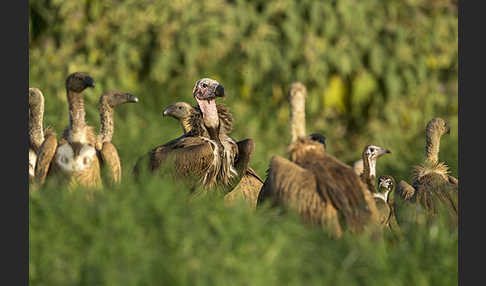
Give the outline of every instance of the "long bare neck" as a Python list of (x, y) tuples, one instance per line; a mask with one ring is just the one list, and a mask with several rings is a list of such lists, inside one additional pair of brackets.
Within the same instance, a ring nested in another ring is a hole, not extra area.
[(373, 191), (377, 190), (376, 189), (375, 178), (376, 180), (376, 159), (372, 159), (370, 160), (364, 153), (362, 157), (363, 161), (363, 172), (361, 176), (361, 177), (372, 190)]
[(85, 108), (83, 98), (83, 94), (71, 91), (68, 91), (67, 95), (68, 99), (69, 109), (70, 123), (70, 127), (73, 134), (79, 133), (83, 131), (83, 130), (86, 125), (85, 120)]
[(111, 142), (114, 132), (114, 109), (106, 103), (103, 103), (99, 105), (100, 118), (100, 134), (102, 142)]
[(38, 149), (44, 140), (43, 123), (44, 103), (42, 102), (32, 108), (31, 109), (29, 105), (29, 134), (31, 143), (34, 147), (34, 148)]
[(291, 136), (291, 143), (294, 143), (297, 139), (297, 138), (305, 136), (305, 128), (306, 124), (305, 117), (305, 92), (299, 90), (290, 95), (290, 114)]
[(427, 131), (426, 138), (425, 158), (427, 162), (435, 164), (438, 163), (438, 159), (440, 144), (440, 135), (436, 133), (438, 132)]

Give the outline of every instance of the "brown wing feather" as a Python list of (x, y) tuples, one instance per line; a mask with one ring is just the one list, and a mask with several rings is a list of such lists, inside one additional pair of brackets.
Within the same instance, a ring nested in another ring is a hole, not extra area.
[(248, 202), (252, 208), (255, 208), (256, 206), (259, 193), (263, 185), (263, 182), (259, 180), (255, 177), (247, 173), (241, 178), (241, 179), (237, 186), (229, 193), (224, 197), (226, 204), (230, 204), (237, 198), (241, 198)]
[(106, 164), (107, 169), (108, 167), (108, 172), (112, 182), (120, 182), (121, 180), (122, 172), (120, 160), (116, 147), (110, 142), (104, 142), (100, 151), (100, 153), (103, 163)]
[(50, 168), (50, 166), (56, 152), (58, 144), (56, 135), (54, 132), (50, 132), (46, 134), (44, 142), (40, 145), (39, 151), (37, 155), (37, 159), (35, 169), (35, 176), (38, 181), (42, 184), (44, 183)]
[(204, 175), (206, 171), (210, 168), (214, 158), (213, 149), (208, 141), (200, 137), (185, 137), (183, 139), (160, 146), (154, 149), (150, 154), (151, 160), (150, 159), (151, 170), (154, 171), (163, 167), (171, 167), (172, 171), (178, 176), (187, 177), (194, 175), (200, 177)]
[(360, 231), (369, 223), (378, 223), (378, 217), (375, 203), (370, 193), (352, 168), (341, 162), (329, 154), (317, 152), (313, 152), (299, 158), (297, 163), (314, 174), (317, 182), (317, 186), (323, 197), (328, 198), (336, 209), (341, 215), (349, 228), (354, 231)]
[(313, 224), (321, 224), (328, 227), (333, 235), (338, 237), (342, 234), (342, 230), (338, 220), (337, 212), (328, 199), (321, 194), (317, 189), (317, 181), (313, 173), (286, 159), (279, 156), (274, 156), (271, 160), (267, 177), (260, 191), (258, 199), (258, 205), (267, 200), (271, 201), (273, 205), (283, 205), (295, 209), (304, 220)]

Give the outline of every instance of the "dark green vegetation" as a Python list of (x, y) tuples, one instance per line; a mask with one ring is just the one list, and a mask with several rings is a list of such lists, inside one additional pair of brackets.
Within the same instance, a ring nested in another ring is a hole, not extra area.
[(425, 227), (409, 232), (399, 241), (346, 237), (338, 242), (329, 240), (323, 231), (302, 226), (292, 214), (277, 218), (271, 210), (252, 213), (243, 207), (227, 208), (218, 200), (188, 203), (178, 187), (159, 179), (145, 179), (142, 184), (133, 183), (128, 176), (137, 158), (149, 150), (182, 134), (179, 124), (174, 119), (162, 117), (162, 108), (177, 101), (195, 102), (190, 95), (195, 81), (203, 77), (215, 78), (224, 85), (228, 97), (223, 101), (234, 115), (233, 137), (239, 140), (252, 137), (257, 146), (251, 165), (263, 179), (272, 154), (284, 155), (289, 138), (287, 91), (293, 81), (302, 81), (308, 89), (307, 133), (319, 132), (325, 134), (328, 152), (349, 164), (359, 158), (364, 145), (371, 144), (386, 147), (394, 153), (379, 160), (377, 174), (392, 174), (396, 180), (408, 179), (412, 165), (424, 160), (426, 122), (434, 117), (442, 117), (451, 125), (451, 134), (442, 138), (439, 159), (449, 165), (452, 175), (457, 177), (458, 140), (457, 115), (457, 0), (418, 1), (404, 0), (276, 1), (137, 1), (71, 1), (33, 0), (29, 2), (30, 87), (39, 87), (45, 95), (45, 126), (52, 126), (59, 134), (68, 123), (68, 113), (64, 84), (67, 75), (75, 71), (87, 71), (96, 81), (96, 89), (84, 91), (89, 125), (99, 126), (98, 100), (103, 90), (117, 89), (132, 93), (141, 100), (137, 105), (121, 106), (115, 113), (115, 134), (112, 142), (117, 146), (122, 162), (124, 182), (117, 190), (106, 189), (94, 202), (85, 202), (77, 192), (71, 196), (53, 185), (30, 196), (30, 279), (33, 285), (124, 285), (191, 284), (197, 279), (203, 284), (263, 284), (378, 285), (457, 285), (457, 233), (449, 234), (436, 227)]

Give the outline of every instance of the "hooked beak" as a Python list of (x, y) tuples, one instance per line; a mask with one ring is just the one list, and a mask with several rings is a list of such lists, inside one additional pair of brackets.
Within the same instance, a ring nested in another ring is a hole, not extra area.
[(135, 96), (131, 94), (128, 93), (124, 95), (127, 97), (127, 102), (132, 103), (138, 103), (139, 99)]
[(378, 152), (377, 157), (379, 157), (385, 154), (389, 154), (393, 153), (389, 150), (385, 148), (380, 148)]
[(447, 122), (446, 124), (447, 129), (446, 134), (450, 135), (448, 134), (450, 134), (450, 129), (451, 129), (449, 124)]
[(220, 84), (218, 84), (218, 86), (216, 88), (214, 93), (216, 97), (224, 97), (225, 95), (224, 91), (224, 87)]
[(162, 111), (163, 116), (167, 116), (171, 110), (172, 109), (172, 105), (170, 105), (163, 109), (163, 113)]
[(95, 84), (94, 79), (89, 76), (86, 76), (84, 79), (85, 84), (89, 87), (90, 87), (94, 88), (95, 86)]

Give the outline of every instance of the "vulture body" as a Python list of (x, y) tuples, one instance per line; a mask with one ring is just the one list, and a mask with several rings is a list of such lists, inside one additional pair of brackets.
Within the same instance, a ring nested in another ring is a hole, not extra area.
[(88, 187), (97, 187), (101, 185), (100, 168), (100, 164), (95, 147), (96, 136), (91, 126), (86, 125), (85, 120), (85, 112), (82, 91), (89, 87), (94, 87), (94, 81), (91, 77), (84, 73), (76, 72), (68, 76), (66, 80), (66, 89), (69, 108), (70, 124), (65, 130), (61, 139), (57, 142), (57, 135), (53, 132), (49, 132), (46, 137), (39, 150), (37, 162), (35, 170), (35, 175), (42, 185), (45, 181), (46, 177), (57, 174), (66, 179), (71, 187), (77, 184)]
[(44, 97), (41, 91), (37, 88), (29, 88), (29, 151), (29, 181), (33, 181), (35, 176), (35, 167), (37, 158), (37, 154), (44, 139), (43, 121), (44, 107)]
[(441, 136), (450, 133), (450, 127), (442, 118), (434, 118), (428, 122), (426, 129), (426, 137), (425, 162), (412, 168), (412, 186), (402, 180), (398, 185), (396, 189), (395, 210), (396, 210), (398, 223), (406, 222), (417, 222), (421, 220), (435, 219), (441, 210), (448, 214), (449, 220), (452, 226), (457, 226), (458, 214), (458, 180), (448, 174), (448, 168), (446, 164), (438, 160), (440, 141)]
[(111, 141), (114, 133), (114, 111), (119, 105), (127, 103), (138, 103), (138, 98), (131, 94), (118, 91), (107, 91), (102, 94), (99, 101), (98, 108), (100, 115), (100, 133), (96, 139), (96, 148), (103, 164), (108, 169), (108, 173), (111, 183), (121, 181), (122, 171), (120, 160), (117, 149)]
[(327, 225), (333, 236), (339, 237), (345, 229), (355, 232), (360, 232), (369, 224), (375, 225), (379, 222), (376, 207), (372, 197), (366, 186), (356, 174), (353, 169), (325, 152), (324, 144), (315, 139), (305, 135), (305, 103), (306, 89), (301, 83), (295, 83), (291, 86), (289, 99), (291, 108), (290, 124), (291, 128), (291, 143), (289, 147), (289, 160), (278, 156), (272, 157), (267, 176), (258, 199), (258, 205), (268, 200), (274, 205), (282, 205), (295, 209), (304, 220), (311, 223)]
[[(235, 169), (241, 179), (237, 178), (239, 182), (233, 190), (224, 197), (229, 202), (237, 198), (242, 198), (249, 203), (252, 207), (256, 206), (258, 194), (264, 182), (248, 164), (254, 151), (254, 144), (252, 139), (246, 139), (236, 143), (238, 148), (234, 151), (236, 155), (235, 160)], [(194, 136), (200, 136), (209, 137), (208, 131), (203, 128), (201, 111), (198, 107), (194, 107), (185, 102), (177, 102), (163, 109), (163, 115), (173, 117), (179, 121), (185, 134), (191, 133)], [(221, 129), (225, 130), (220, 133), (223, 144), (227, 143), (229, 146), (233, 146), (235, 140), (227, 134), (231, 132), (232, 128), (232, 116), (223, 104), (217, 104), (218, 115), (220, 119)]]
[[(164, 172), (167, 171), (179, 178), (183, 178), (193, 186), (200, 185), (207, 189), (215, 187), (222, 187), (225, 192), (228, 192), (231, 188), (233, 178), (237, 176), (237, 173), (233, 166), (238, 147), (236, 143), (231, 140), (225, 140), (221, 134), (224, 133), (225, 127), (220, 120), (215, 99), (218, 97), (224, 97), (224, 88), (217, 81), (208, 78), (204, 78), (197, 81), (193, 90), (193, 95), (197, 102), (201, 113), (202, 119), (195, 121), (195, 127), (184, 135), (169, 142), (153, 149), (148, 155), (148, 167), (153, 172), (157, 170)], [(142, 167), (145, 158), (140, 158), (136, 165), (134, 171), (137, 175)], [(207, 131), (207, 137), (198, 135), (202, 131), (203, 133)], [(197, 126), (197, 123), (203, 124)]]

